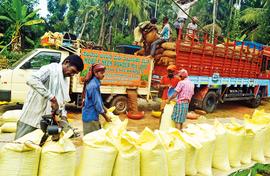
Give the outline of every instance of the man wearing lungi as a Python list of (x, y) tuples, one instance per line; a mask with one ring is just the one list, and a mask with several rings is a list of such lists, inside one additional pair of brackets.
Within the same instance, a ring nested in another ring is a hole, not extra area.
[(178, 72), (178, 76), (180, 77), (180, 80), (176, 86), (174, 95), (170, 97), (169, 98), (167, 102), (168, 104), (172, 99), (176, 98), (176, 104), (174, 107), (173, 113), (171, 118), (176, 124), (176, 128), (179, 128), (177, 129), (182, 130), (183, 126), (184, 121), (185, 123), (186, 117), (188, 112), (189, 104), (194, 93), (194, 85), (188, 78), (188, 74), (187, 70), (183, 69), (182, 69)]

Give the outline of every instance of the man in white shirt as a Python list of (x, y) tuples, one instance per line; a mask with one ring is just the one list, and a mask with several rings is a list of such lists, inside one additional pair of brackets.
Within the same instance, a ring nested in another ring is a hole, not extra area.
[(83, 70), (84, 66), (82, 59), (76, 55), (70, 55), (64, 60), (62, 64), (54, 63), (41, 67), (38, 71), (33, 73), (27, 81), (27, 85), (31, 87), (29, 91), (23, 107), (21, 116), (17, 124), (17, 129), (15, 139), (17, 139), (31, 132), (40, 127), (40, 121), (43, 115), (54, 113), (58, 110), (62, 110), (62, 119), (66, 120), (67, 113), (65, 110), (65, 103), (70, 102), (69, 91), (69, 83), (67, 78), (73, 76)]
[(196, 24), (198, 20), (198, 18), (197, 17), (193, 17), (192, 20), (193, 21), (189, 23), (187, 27), (188, 31), (189, 34), (193, 34), (194, 31), (195, 33), (198, 27), (198, 25)]

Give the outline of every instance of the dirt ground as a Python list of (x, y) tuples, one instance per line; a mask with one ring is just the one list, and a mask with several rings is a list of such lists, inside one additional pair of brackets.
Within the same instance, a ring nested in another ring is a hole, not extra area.
[[(243, 118), (244, 114), (248, 114), (251, 115), (254, 111), (256, 109), (250, 108), (245, 104), (240, 102), (229, 102), (222, 104), (218, 105), (217, 109), (212, 113), (207, 114), (204, 116), (208, 119), (219, 118), (227, 118), (232, 117), (240, 119)], [(151, 111), (146, 111), (143, 119), (137, 120), (128, 119), (128, 130), (134, 131), (137, 132), (141, 132), (145, 127), (149, 127), (150, 129), (154, 130), (159, 128), (159, 118), (156, 118), (151, 115)], [(80, 126), (78, 120), (79, 122), (81, 118), (81, 114), (78, 110), (71, 107), (69, 111), (68, 117), (77, 126), (78, 124)], [(261, 105), (258, 109), (265, 109), (265, 110), (270, 112), (270, 101), (263, 101)], [(120, 115), (120, 116), (122, 120), (126, 118), (127, 118), (125, 114)], [(102, 118), (101, 121), (103, 120)]]
[[(227, 118), (232, 117), (239, 118), (239, 119), (243, 118), (244, 114), (248, 114), (251, 115), (254, 111), (256, 109), (250, 108), (245, 104), (240, 102), (228, 102), (223, 104), (219, 104), (216, 110), (212, 113), (207, 114), (204, 116), (208, 119), (219, 118)], [(128, 130), (134, 131), (137, 132), (141, 132), (145, 127), (149, 127), (150, 129), (154, 130), (159, 128), (159, 118), (154, 118), (156, 117), (151, 116), (151, 112), (149, 109), (154, 106), (148, 104), (143, 106), (146, 109), (144, 118), (137, 120), (128, 119)], [(72, 106), (68, 106), (68, 117), (72, 125), (77, 128), (82, 132), (81, 113), (81, 111)], [(0, 105), (0, 115), (4, 112), (8, 110), (15, 109), (19, 109), (23, 107), (20, 105), (9, 104), (11, 105)], [(269, 112), (270, 112), (270, 102), (269, 100), (267, 101), (263, 101), (261, 105), (258, 109), (264, 109)], [(126, 118), (127, 118), (125, 114), (123, 114), (119, 116), (122, 120)], [(100, 120), (103, 121), (103, 119)]]

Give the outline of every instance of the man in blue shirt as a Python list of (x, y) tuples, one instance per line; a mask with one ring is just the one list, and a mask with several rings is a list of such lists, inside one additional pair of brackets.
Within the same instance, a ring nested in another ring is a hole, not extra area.
[(101, 64), (94, 64), (89, 70), (89, 72), (86, 77), (84, 86), (83, 95), (83, 107), (82, 111), (83, 129), (84, 135), (88, 134), (89, 133), (100, 129), (101, 127), (99, 120), (99, 114), (101, 114), (107, 122), (111, 122), (111, 121), (106, 115), (106, 110), (104, 107), (101, 95), (100, 88), (101, 83), (100, 80), (104, 79), (105, 68), (106, 67)]
[(163, 22), (163, 28), (160, 34), (161, 36), (160, 38), (155, 41), (151, 44), (151, 50), (150, 54), (153, 58), (154, 57), (156, 48), (157, 46), (158, 45), (164, 42), (166, 42), (170, 39), (170, 35), (171, 29), (169, 24), (169, 20), (168, 17), (164, 17)]

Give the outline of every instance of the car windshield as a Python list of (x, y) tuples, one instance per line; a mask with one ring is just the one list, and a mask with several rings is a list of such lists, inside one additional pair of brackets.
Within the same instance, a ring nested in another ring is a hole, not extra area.
[(25, 60), (25, 58), (29, 57), (31, 55), (35, 52), (36, 52), (36, 50), (32, 50), (32, 51), (26, 54), (21, 58), (13, 64), (11, 64), (13, 65), (8, 68), (12, 69), (16, 68), (19, 64)]

